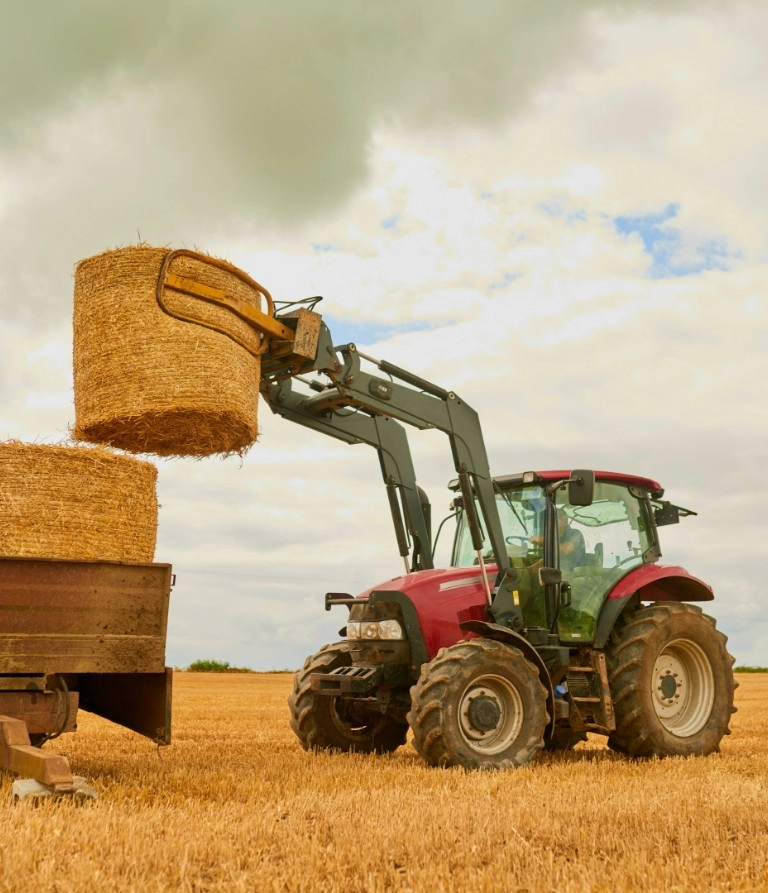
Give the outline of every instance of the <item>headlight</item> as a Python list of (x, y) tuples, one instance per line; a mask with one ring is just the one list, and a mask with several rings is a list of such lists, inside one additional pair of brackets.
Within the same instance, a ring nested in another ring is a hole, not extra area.
[(375, 640), (379, 639), (400, 640), (405, 638), (401, 625), (398, 620), (391, 620), (373, 621), (348, 622), (346, 628), (346, 634), (348, 639), (362, 639)]
[(404, 639), (403, 629), (397, 620), (389, 619), (390, 620), (379, 621), (378, 625), (379, 629), (379, 637), (382, 639), (388, 639), (399, 640)]

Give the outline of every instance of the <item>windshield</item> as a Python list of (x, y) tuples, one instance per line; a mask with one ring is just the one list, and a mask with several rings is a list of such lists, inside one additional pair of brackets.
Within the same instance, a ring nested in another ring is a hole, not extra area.
[[(522, 557), (528, 554), (531, 536), (538, 537), (543, 535), (545, 498), (542, 488), (537, 485), (521, 489), (505, 491), (496, 495), (496, 500), (508, 554), (510, 558)], [(457, 531), (452, 562), (454, 566), (470, 566), (477, 563), (477, 555), (473, 547), (465, 514), (461, 513)], [(486, 536), (484, 543), (484, 556), (491, 560), (490, 544)]]

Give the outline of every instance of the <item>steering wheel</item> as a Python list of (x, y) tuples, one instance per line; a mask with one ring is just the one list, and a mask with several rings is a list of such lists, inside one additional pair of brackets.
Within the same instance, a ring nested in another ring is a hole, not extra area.
[(532, 545), (529, 541), (529, 538), (525, 536), (513, 535), (505, 536), (505, 542), (507, 546), (507, 553), (510, 558), (514, 558), (527, 559), (531, 554)]
[(524, 536), (511, 535), (505, 537), (505, 541), (507, 545), (512, 545), (516, 544), (512, 541), (519, 541), (518, 545), (522, 545), (524, 543), (528, 543), (530, 537)]

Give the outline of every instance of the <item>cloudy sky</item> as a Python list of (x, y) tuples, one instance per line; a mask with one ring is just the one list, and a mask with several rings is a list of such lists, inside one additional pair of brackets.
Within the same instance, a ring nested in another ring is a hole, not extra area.
[[(243, 267), (281, 300), (324, 295), (320, 308), (338, 343), (354, 340), (368, 353), (391, 360), (458, 393), (480, 413), (495, 474), (558, 466), (633, 471), (660, 480), (671, 500), (700, 513), (663, 532), (664, 561), (683, 565), (715, 587), (714, 613), (739, 664), (768, 664), (768, 626), (761, 571), (768, 541), (765, 401), (768, 262), (768, 10), (763, 3), (668, 0), (390, 0), (385, 4), (336, 0), (271, 2), (45, 0), (4, 9), (0, 47), (0, 438), (60, 443), (74, 420), (71, 363), (72, 272), (78, 259), (137, 241), (203, 249)], [(177, 574), (168, 633), (168, 661), (177, 666), (209, 657), (259, 669), (292, 668), (335, 635), (346, 614), (322, 611), (325, 590), (358, 592), (401, 571), (375, 452), (330, 441), (274, 416), (261, 406), (261, 439), (243, 459), (158, 461), (161, 510), (156, 560), (171, 562)], [(413, 433), (417, 471), (439, 519), (447, 508), (451, 461), (446, 442), (436, 434)]]

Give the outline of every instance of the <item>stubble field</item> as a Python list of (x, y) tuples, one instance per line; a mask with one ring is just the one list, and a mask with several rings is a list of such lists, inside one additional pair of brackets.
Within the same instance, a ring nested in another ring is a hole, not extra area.
[(29, 891), (316, 891), (362, 893), (381, 891), (611, 891), (768, 891), (768, 674), (740, 674), (732, 735), (724, 740), (721, 754), (706, 758), (632, 762), (615, 755), (596, 737), (566, 755), (544, 754), (529, 767), (504, 774), (428, 769), (408, 744), (390, 756), (310, 755), (301, 750), (289, 729), (286, 702), (291, 683), (290, 674), (177, 674), (175, 678), (174, 743), (161, 751), (146, 740), (83, 712), (77, 733), (50, 743), (48, 748), (68, 755), (75, 773), (83, 775), (99, 791), (99, 799), (79, 807), (68, 801), (11, 803), (12, 775), (0, 774), (3, 785), (0, 891)]

